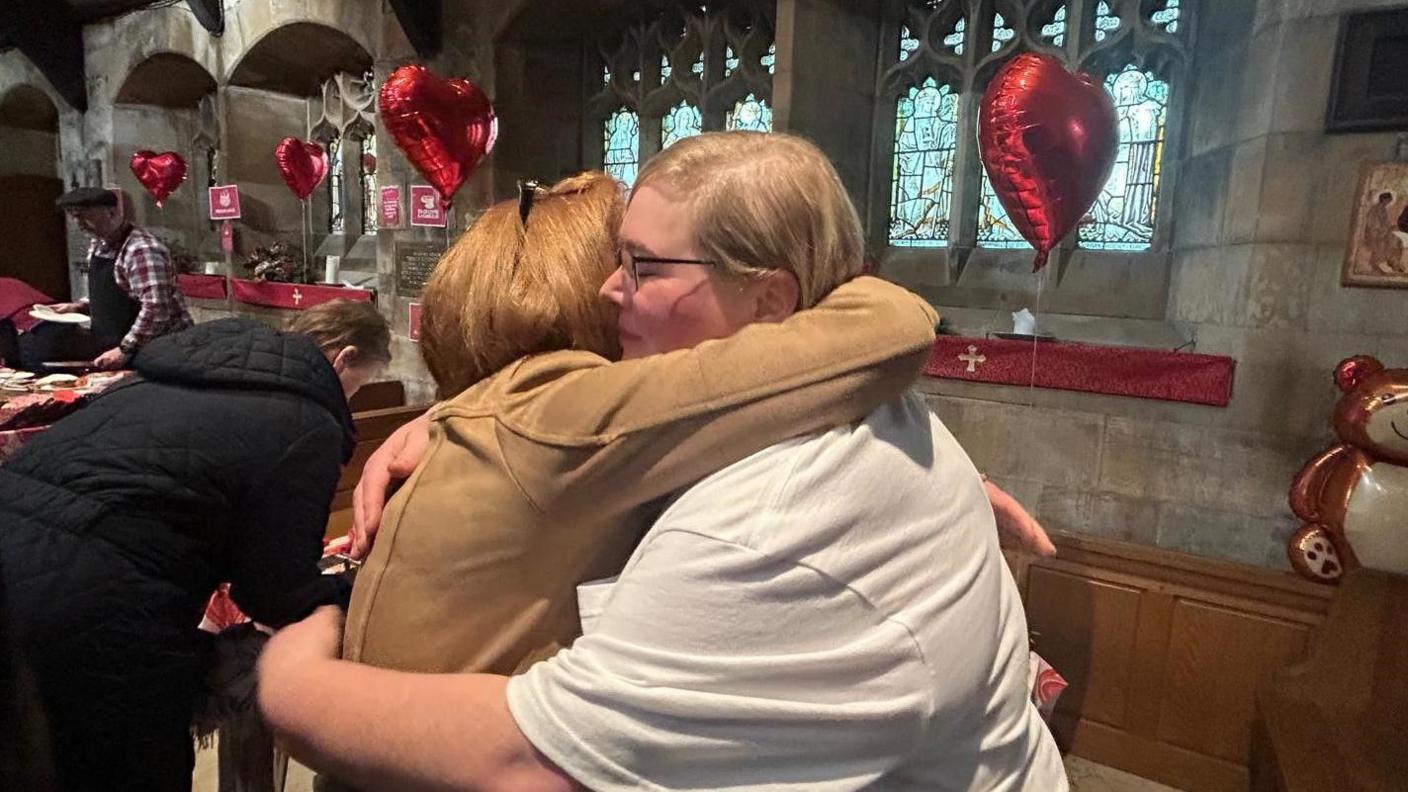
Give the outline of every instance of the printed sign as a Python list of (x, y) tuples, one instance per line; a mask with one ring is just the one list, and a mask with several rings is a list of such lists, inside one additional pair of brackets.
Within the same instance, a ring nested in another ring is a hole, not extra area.
[(228, 220), (241, 218), (240, 198), (237, 184), (209, 187), (209, 215), (211, 220)]
[(421, 337), (421, 314), (422, 304), (418, 302), (412, 302), (409, 306), (409, 318), (408, 331), (410, 340), (419, 342)]
[(398, 229), (403, 227), (403, 222), (400, 186), (385, 186), (380, 188), (380, 210), (379, 229)]
[(410, 212), (410, 226), (425, 227), (445, 227), (447, 214), (434, 187), (427, 185), (411, 185), (410, 190), (411, 207)]

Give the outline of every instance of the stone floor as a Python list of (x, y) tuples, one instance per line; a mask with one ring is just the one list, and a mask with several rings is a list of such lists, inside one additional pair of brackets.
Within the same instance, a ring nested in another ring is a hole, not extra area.
[[(1116, 769), (1094, 763), (1076, 756), (1068, 756), (1065, 761), (1072, 792), (1180, 792), (1176, 789)], [(205, 750), (198, 753), (193, 792), (217, 792), (217, 776), (214, 750)], [(297, 763), (291, 763), (284, 792), (312, 792), (312, 772)]]

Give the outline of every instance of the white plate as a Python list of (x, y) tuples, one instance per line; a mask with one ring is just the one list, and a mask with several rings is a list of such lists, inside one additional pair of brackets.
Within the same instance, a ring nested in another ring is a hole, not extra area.
[(69, 386), (78, 381), (78, 376), (67, 374), (53, 374), (44, 377), (33, 383), (36, 387), (60, 386), (62, 387)]
[(90, 323), (91, 319), (88, 315), (76, 312), (70, 313), (59, 313), (54, 311), (47, 306), (41, 305), (35, 305), (30, 312), (30, 316), (38, 320), (65, 324), (86, 325)]

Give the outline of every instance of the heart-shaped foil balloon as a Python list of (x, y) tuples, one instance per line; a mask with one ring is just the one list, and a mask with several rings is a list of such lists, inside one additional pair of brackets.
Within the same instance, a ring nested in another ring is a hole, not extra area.
[(130, 167), (139, 182), (154, 199), (158, 207), (162, 207), (167, 197), (185, 180), (187, 173), (187, 166), (182, 156), (175, 152), (164, 152), (159, 154), (150, 150), (141, 150), (133, 154), (130, 161)]
[(325, 152), (320, 144), (305, 142), (293, 137), (286, 137), (276, 147), (274, 153), (275, 159), (282, 178), (300, 201), (306, 201), (327, 175), (329, 166)]
[(998, 71), (981, 99), (979, 121), (979, 140), (981, 157), (996, 194), (1019, 232), (1036, 249), (1035, 270), (1044, 267), (1050, 251), (1073, 229), (1094, 203), (1113, 168), (1119, 140), (1117, 117), (1109, 93), (1087, 75), (1070, 73), (1055, 57), (1027, 52), (1012, 59)]
[(493, 148), (497, 135), (497, 120), (492, 104), (476, 85), (465, 79), (442, 80), (420, 65), (413, 64), (397, 69), (380, 89), (379, 112), (384, 125), (407, 158), (436, 189), (447, 206), (454, 194)]

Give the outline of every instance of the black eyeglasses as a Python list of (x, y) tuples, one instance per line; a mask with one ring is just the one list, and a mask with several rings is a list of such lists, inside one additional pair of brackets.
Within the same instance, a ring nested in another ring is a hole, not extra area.
[(519, 197), (519, 214), (521, 223), (525, 226), (536, 196), (542, 189), (541, 183), (534, 179), (527, 179), (518, 181)]
[(633, 291), (638, 288), (640, 278), (638, 268), (639, 264), (678, 264), (708, 266), (714, 266), (718, 263), (712, 260), (648, 256), (637, 256), (624, 248), (619, 251), (618, 258), (629, 290)]

